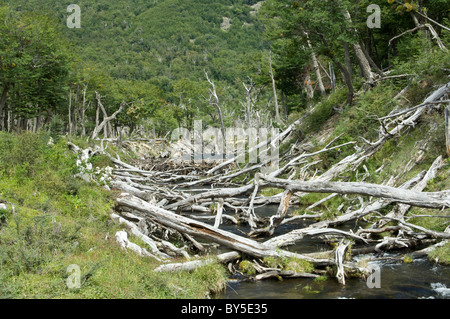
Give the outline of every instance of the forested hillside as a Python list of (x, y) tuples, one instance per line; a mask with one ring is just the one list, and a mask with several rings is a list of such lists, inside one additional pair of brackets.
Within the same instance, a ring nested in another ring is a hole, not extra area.
[[(116, 110), (122, 101), (129, 103), (129, 108), (120, 115), (120, 123), (134, 128), (142, 120), (155, 119), (157, 133), (162, 135), (179, 125), (190, 126), (186, 118), (203, 117), (205, 121), (215, 122), (207, 113), (214, 113), (208, 102), (208, 84), (206, 80), (205, 71), (216, 81), (220, 96), (227, 105), (226, 110), (241, 115), (240, 101), (246, 97), (242, 82), (248, 83), (250, 78), (268, 80), (268, 64), (264, 58), (268, 51), (268, 46), (262, 36), (263, 25), (257, 19), (251, 1), (165, 1), (87, 1), (81, 5), (81, 17), (82, 25), (80, 29), (71, 29), (66, 26), (68, 2), (54, 1), (1, 1), (10, 6), (4, 14), (9, 15), (11, 24), (4, 27), (27, 36), (27, 29), (20, 28), (24, 19), (38, 28), (41, 20), (46, 18), (65, 43), (64, 52), (57, 57), (66, 74), (59, 82), (60, 100), (52, 110), (45, 106), (41, 113), (26, 110), (25, 119), (41, 115), (38, 126), (49, 119), (49, 113), (55, 115), (67, 125), (68, 120), (67, 107), (72, 96), (72, 119), (76, 124), (74, 130), (84, 134), (83, 123), (91, 130), (95, 119), (96, 90), (102, 96), (108, 109)], [(221, 25), (229, 19), (229, 26)], [(232, 115), (227, 120), (232, 123)], [(26, 98), (26, 94), (18, 93)]]

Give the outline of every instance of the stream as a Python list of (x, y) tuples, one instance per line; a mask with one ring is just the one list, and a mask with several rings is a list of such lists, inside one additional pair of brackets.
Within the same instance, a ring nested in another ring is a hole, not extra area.
[[(388, 257), (402, 256), (408, 251), (398, 251), (400, 252), (382, 254), (383, 259), (369, 262), (369, 265), (380, 269), (379, 278), (380, 287), (369, 288), (366, 281), (358, 278), (347, 278), (345, 286), (338, 283), (336, 278), (329, 278), (324, 281), (317, 282), (312, 279), (303, 278), (278, 280), (272, 279), (257, 281), (250, 281), (236, 277), (231, 277), (224, 292), (216, 297), (222, 299), (336, 299), (340, 298), (363, 299), (414, 299), (419, 298), (450, 299), (450, 267), (433, 263), (426, 258), (415, 259), (410, 263), (404, 263), (399, 259), (394, 260)], [(330, 246), (324, 244), (322, 240), (318, 238), (305, 237), (295, 245), (286, 247), (288, 250), (303, 253), (315, 252), (323, 250), (331, 250)], [(295, 229), (306, 227), (309, 222), (299, 221), (283, 225), (277, 228), (274, 236), (280, 235)], [(250, 230), (247, 226), (239, 226), (223, 224), (219, 228), (241, 235)], [(278, 205), (269, 205), (255, 210), (256, 214), (262, 217), (270, 216), (276, 212)], [(347, 230), (351, 228), (356, 231), (355, 223), (343, 226)], [(375, 256), (372, 254), (355, 256), (355, 258), (369, 258)]]
[[(328, 278), (324, 281), (318, 282), (308, 278), (285, 279), (281, 280), (271, 279), (256, 281), (247, 280), (236, 276), (231, 277), (224, 292), (215, 297), (219, 299), (338, 299), (342, 298), (355, 299), (450, 299), (450, 266), (445, 266), (434, 263), (427, 258), (416, 258), (410, 263), (404, 263), (399, 259), (389, 258), (406, 255), (409, 251), (403, 251), (385, 253), (381, 256), (375, 256), (374, 254), (358, 255), (355, 260), (376, 257), (381, 260), (370, 261), (369, 265), (373, 268), (379, 268), (379, 287), (369, 288), (365, 280), (357, 278), (346, 278), (346, 286), (339, 284), (336, 278)], [(301, 253), (308, 253), (331, 250), (331, 246), (324, 244), (322, 239), (311, 237), (305, 237), (294, 245), (284, 248), (290, 251)], [(273, 236), (278, 236), (294, 230), (308, 226), (311, 221), (299, 220), (279, 226)], [(276, 213), (278, 205), (268, 205), (254, 209), (259, 217), (269, 217)], [(250, 227), (222, 224), (219, 228), (240, 235), (250, 232)], [(354, 222), (338, 228), (355, 231), (360, 227)], [(288, 215), (298, 207), (289, 207)], [(203, 221), (214, 225), (214, 220)], [(224, 210), (224, 214), (233, 214), (233, 212)], [(200, 191), (195, 188), (190, 188), (190, 191)], [(194, 218), (197, 214), (189, 215)], [(261, 242), (268, 238), (262, 238)]]

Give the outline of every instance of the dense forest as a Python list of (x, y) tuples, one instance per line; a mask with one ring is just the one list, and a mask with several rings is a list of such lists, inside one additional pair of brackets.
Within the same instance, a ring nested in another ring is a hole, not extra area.
[[(426, 258), (430, 265), (444, 265), (444, 280), (450, 263), (449, 225), (450, 153), (450, 83), (450, 3), (446, 0), (183, 0), (78, 1), (79, 17), (71, 1), (41, 0), (0, 0), (0, 137), (0, 298), (202, 298), (221, 295), (231, 281), (257, 281), (271, 278), (299, 280), (304, 296), (335, 286), (326, 284), (336, 279), (341, 286), (354, 279), (366, 282), (369, 263), (385, 258), (403, 265), (420, 258)], [(167, 153), (192, 152), (197, 145), (169, 139), (176, 128), (194, 129), (200, 119), (204, 128), (217, 128), (225, 139), (225, 128), (272, 131), (256, 146), (250, 144), (251, 136), (238, 136), (249, 155), (265, 146), (277, 147), (278, 165), (269, 172), (273, 158), (262, 157), (256, 162), (232, 156), (215, 161), (174, 161)], [(78, 289), (68, 288), (68, 265), (81, 266)], [(310, 251), (284, 249), (306, 238), (315, 238)], [(271, 211), (267, 217), (256, 213), (261, 208)], [(359, 257), (365, 254), (374, 254), (368, 260)], [(80, 26), (70, 25), (79, 18)]]
[[(342, 83), (347, 89), (347, 103), (351, 105), (353, 96), (360, 86), (375, 86), (377, 77), (412, 57), (422, 48), (424, 37), (428, 37), (429, 49), (437, 45), (446, 50), (440, 39), (448, 18), (448, 5), (446, 1), (359, 1), (356, 5), (351, 1), (268, 1), (264, 3), (255, 1), (119, 1), (112, 3), (105, 1), (87, 1), (81, 5), (81, 28), (67, 28), (68, 10), (69, 3), (47, 0), (43, 1), (3, 1), (2, 18), (5, 22), (2, 29), (2, 68), (2, 96), (0, 104), (1, 126), (3, 130), (38, 129), (51, 124), (73, 134), (86, 135), (95, 128), (98, 106), (97, 91), (108, 113), (115, 112), (124, 101), (127, 109), (116, 118), (114, 127), (128, 127), (132, 133), (140, 125), (146, 127), (156, 125), (156, 133), (163, 136), (178, 126), (191, 127), (193, 118), (201, 118), (208, 124), (217, 124), (217, 113), (210, 100), (209, 85), (205, 73), (215, 82), (227, 125), (243, 120), (249, 121), (248, 102), (258, 115), (275, 115), (276, 126), (287, 120), (290, 114), (301, 111), (320, 97), (325, 96)], [(379, 4), (381, 28), (367, 28), (369, 13), (365, 9), (371, 4)], [(395, 38), (403, 32), (409, 33), (403, 37)], [(423, 35), (413, 38), (410, 32)], [(275, 82), (272, 86), (271, 74)]]

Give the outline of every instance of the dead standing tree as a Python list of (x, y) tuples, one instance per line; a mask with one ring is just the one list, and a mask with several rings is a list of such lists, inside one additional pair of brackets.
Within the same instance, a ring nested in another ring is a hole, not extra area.
[(208, 83), (212, 86), (209, 90), (210, 93), (209, 102), (212, 105), (217, 109), (219, 117), (221, 127), (221, 131), (223, 139), (223, 148), (224, 154), (226, 151), (226, 137), (222, 110), (220, 106), (220, 102), (216, 89), (216, 87), (213, 81), (209, 78), (208, 74), (205, 69), (205, 72), (204, 70)]
[[(122, 111), (126, 104), (125, 102), (122, 102), (118, 110), (115, 112), (110, 116), (108, 116), (104, 106), (103, 105), (101, 101), (101, 95), (97, 92), (96, 91), (96, 95), (98, 106), (98, 108), (100, 108), (103, 114), (103, 121), (95, 127), (90, 138), (95, 139), (97, 138), (99, 133), (103, 130), (105, 130), (105, 137), (107, 137), (107, 125), (109, 125), (110, 121), (114, 120), (118, 114)], [(98, 114), (98, 110), (97, 108), (97, 112)]]

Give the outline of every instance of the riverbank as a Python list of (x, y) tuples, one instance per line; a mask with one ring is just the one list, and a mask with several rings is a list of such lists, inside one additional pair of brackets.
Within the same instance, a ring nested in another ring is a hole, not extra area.
[[(0, 298), (19, 298), (46, 299), (50, 298), (114, 299), (207, 298), (214, 292), (223, 291), (228, 276), (222, 265), (213, 263), (190, 272), (170, 273), (156, 273), (152, 271), (161, 264), (150, 258), (144, 258), (130, 251), (123, 250), (116, 241), (115, 233), (125, 228), (112, 222), (109, 216), (114, 207), (115, 193), (104, 189), (100, 186), (74, 177), (76, 173), (76, 156), (69, 151), (65, 137), (52, 141), (47, 133), (34, 134), (30, 133), (16, 134), (1, 133), (0, 141), (0, 217)], [(72, 282), (76, 273), (69, 269), (72, 264), (79, 268), (80, 288), (69, 288), (67, 282)], [(104, 168), (111, 164), (107, 158), (99, 156), (92, 160), (93, 167)], [(134, 243), (141, 244), (139, 239), (131, 235), (129, 239)]]

